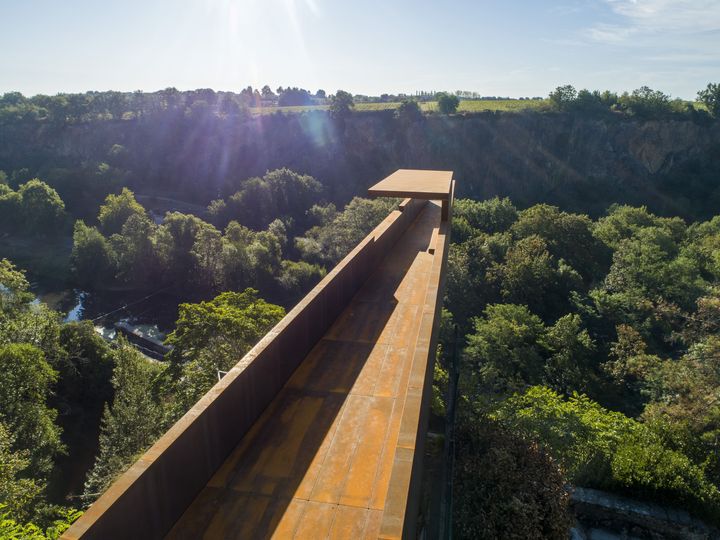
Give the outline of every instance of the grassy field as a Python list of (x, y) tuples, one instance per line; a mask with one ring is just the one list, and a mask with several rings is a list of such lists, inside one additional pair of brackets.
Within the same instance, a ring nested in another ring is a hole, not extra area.
[[(461, 100), (458, 113), (468, 113), (490, 111), (517, 112), (517, 111), (537, 109), (547, 104), (547, 100)], [(271, 114), (276, 112), (295, 113), (318, 110), (328, 110), (328, 105), (316, 105), (310, 106), (260, 107), (251, 109), (252, 114)], [(370, 111), (395, 109), (401, 104), (398, 102), (390, 102), (386, 103), (359, 103), (354, 107), (358, 111)], [(437, 102), (425, 102), (420, 104), (423, 111), (428, 112), (437, 111)]]
[[(458, 110), (461, 113), (465, 112), (470, 113), (476, 112), (493, 111), (514, 112), (526, 110), (534, 110), (540, 108), (548, 102), (543, 98), (542, 100), (461, 100)], [(422, 104), (422, 109), (429, 112), (437, 110), (437, 102), (428, 102)]]

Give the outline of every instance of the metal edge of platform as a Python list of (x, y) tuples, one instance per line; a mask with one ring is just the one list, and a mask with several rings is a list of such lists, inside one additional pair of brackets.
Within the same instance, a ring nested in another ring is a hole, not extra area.
[[(430, 286), (426, 293), (421, 325), (412, 366), (411, 379), (422, 380), (422, 386), (409, 382), (401, 423), (407, 431), (403, 436), (413, 444), (398, 445), (389, 484), (393, 494), (389, 492), (386, 501), (379, 538), (384, 540), (399, 539), (415, 539), (417, 535), (417, 521), (421, 497), (423, 460), (432, 393), (432, 385), (443, 303), (446, 270), (450, 241), (452, 208), (455, 186), (453, 179), (450, 192), (448, 219), (440, 221), (434, 247), (435, 252), (431, 274), (438, 276), (429, 283), (437, 283), (435, 287)], [(422, 393), (410, 391), (418, 389), (422, 388)]]
[[(67, 540), (82, 538), (157, 538), (166, 534), (232, 450), (287, 381), (299, 363), (328, 328), (382, 259), (428, 202), (421, 200), (413, 200), (403, 205), (403, 209), (393, 211), (369, 234), (314, 288), (194, 406), (124, 473), (108, 489), (61, 537)], [(225, 421), (229, 416), (235, 420), (230, 427)], [(293, 365), (287, 358), (298, 359)], [(238, 418), (238, 410), (242, 410), (242, 418)]]

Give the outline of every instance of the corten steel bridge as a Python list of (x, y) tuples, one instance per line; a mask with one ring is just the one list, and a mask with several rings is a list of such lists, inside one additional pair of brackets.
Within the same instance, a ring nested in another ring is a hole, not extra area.
[(64, 535), (64, 539), (220, 538), (301, 538), (306, 539), (415, 538), (422, 479), (422, 462), (443, 293), (454, 185), (451, 171), (399, 170), (368, 190), (372, 196), (408, 197), (349, 254), (247, 354), (216, 385), (93, 504)]

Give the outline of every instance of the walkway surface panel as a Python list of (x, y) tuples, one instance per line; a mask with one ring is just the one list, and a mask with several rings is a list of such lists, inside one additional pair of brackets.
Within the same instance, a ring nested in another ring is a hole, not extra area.
[(417, 349), (430, 341), (427, 300), (437, 288), (440, 276), (433, 272), (434, 246), (440, 224), (440, 206), (433, 201), (426, 206), (340, 316), (298, 367), (292, 377), (204, 488), (166, 537), (171, 539), (200, 538), (379, 538), (394, 465), (406, 458), (410, 467), (413, 441), (403, 441), (403, 408), (409, 393), (422, 391), (422, 381), (411, 381)]
[(448, 200), (452, 185), (452, 171), (415, 170), (411, 169), (400, 169), (368, 189), (368, 193), (372, 196), (401, 197), (413, 197), (425, 199), (433, 199)]

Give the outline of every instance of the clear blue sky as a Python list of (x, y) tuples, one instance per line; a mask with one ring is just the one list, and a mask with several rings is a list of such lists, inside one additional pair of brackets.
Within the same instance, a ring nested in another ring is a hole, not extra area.
[(645, 84), (679, 97), (690, 98), (710, 81), (720, 82), (720, 0), (514, 0), (494, 1), (470, 0), (440, 1), (418, 0), (232, 0), (0, 0), (0, 92), (18, 90), (27, 94), (116, 89), (152, 91), (174, 85), (181, 90), (208, 87), (220, 90), (237, 90), (247, 85), (296, 86), (333, 92), (340, 87), (354, 93), (411, 92), (418, 90), (474, 90), (486, 95), (543, 96), (561, 83), (594, 89), (631, 90)]

